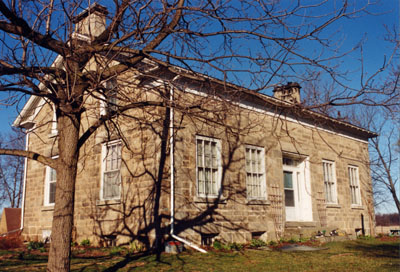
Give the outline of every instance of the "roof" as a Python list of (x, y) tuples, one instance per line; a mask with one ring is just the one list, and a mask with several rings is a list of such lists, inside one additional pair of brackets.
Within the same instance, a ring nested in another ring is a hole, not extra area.
[(19, 229), (21, 225), (21, 208), (4, 208), (2, 217), (4, 217), (6, 221), (7, 231), (8, 232)]
[[(229, 94), (231, 92), (240, 93), (240, 99), (250, 101), (267, 110), (271, 110), (274, 112), (279, 112), (279, 116), (288, 116), (294, 118), (298, 121), (302, 121), (330, 130), (339, 130), (348, 134), (365, 139), (373, 138), (379, 136), (376, 133), (342, 120), (337, 119), (321, 113), (308, 109), (300, 104), (293, 104), (268, 95), (239, 86), (232, 83), (220, 80), (200, 73), (196, 73), (177, 66), (172, 65), (159, 60), (156, 62), (144, 59), (137, 69), (143, 72), (142, 77), (145, 78), (151, 73), (157, 73), (161, 68), (166, 73), (171, 73), (171, 78), (178, 75), (183, 78), (192, 82), (200, 82), (202, 85), (207, 84), (221, 91)], [(43, 98), (31, 96), (21, 112), (12, 125), (28, 129), (33, 127), (33, 120), (45, 102)], [(123, 61), (124, 56), (118, 57)], [(62, 60), (56, 59), (55, 63)], [(154, 67), (151, 69), (148, 67)]]
[[(219, 86), (221, 90), (225, 90), (225, 92), (235, 92), (239, 91), (243, 99), (247, 99), (253, 101), (266, 109), (271, 109), (275, 112), (279, 112), (280, 116), (289, 116), (294, 118), (299, 121), (307, 121), (312, 123), (315, 125), (324, 127), (329, 130), (338, 129), (359, 137), (367, 139), (377, 137), (377, 133), (368, 130), (350, 123), (346, 121), (337, 119), (321, 113), (308, 109), (300, 104), (293, 104), (260, 92), (258, 92), (242, 87), (235, 84), (217, 79), (200, 73), (196, 73), (177, 66), (173, 66), (161, 61), (157, 61), (157, 64), (170, 71), (176, 76), (177, 75), (188, 78), (190, 80), (198, 80), (203, 83), (208, 82), (208, 84), (215, 84)], [(157, 73), (153, 68), (152, 73)]]

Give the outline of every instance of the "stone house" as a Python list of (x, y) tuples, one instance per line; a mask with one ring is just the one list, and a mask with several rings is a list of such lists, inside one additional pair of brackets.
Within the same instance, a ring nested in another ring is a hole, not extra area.
[[(170, 67), (145, 60), (134, 69), (118, 75), (104, 84), (111, 96), (88, 96), (88, 106), (82, 124), (82, 132), (106, 112), (131, 101), (153, 101), (166, 103), (129, 110), (123, 115), (117, 115), (92, 135), (81, 149), (75, 195), (74, 240), (90, 239), (94, 244), (121, 243), (137, 240), (150, 247), (156, 235), (168, 236), (196, 245), (208, 245), (216, 238), (229, 242), (247, 242), (254, 238), (274, 240), (284, 237), (308, 237), (319, 231), (331, 232), (334, 228), (353, 236), (358, 231), (374, 235), (374, 212), (371, 179), (369, 171), (368, 139), (376, 134), (346, 122), (304, 108), (301, 103), (300, 86), (296, 83), (275, 87), (274, 98), (176, 67)], [(50, 236), (57, 177), (54, 170), (30, 159), (26, 164), (22, 218), (23, 235), (27, 240), (41, 239)], [(27, 149), (52, 157), (57, 157), (57, 130), (52, 105), (41, 97), (31, 97), (13, 124), (27, 129)], [(100, 22), (102, 9), (80, 18), (84, 22), (88, 19)], [(80, 38), (88, 33), (78, 29)]]

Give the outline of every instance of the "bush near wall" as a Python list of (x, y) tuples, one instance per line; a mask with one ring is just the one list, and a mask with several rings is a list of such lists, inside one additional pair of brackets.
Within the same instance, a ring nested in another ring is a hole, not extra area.
[(17, 232), (11, 233), (0, 237), (0, 249), (6, 250), (14, 248), (18, 248), (22, 247), (23, 243), (23, 240), (21, 236), (21, 232), (19, 231)]

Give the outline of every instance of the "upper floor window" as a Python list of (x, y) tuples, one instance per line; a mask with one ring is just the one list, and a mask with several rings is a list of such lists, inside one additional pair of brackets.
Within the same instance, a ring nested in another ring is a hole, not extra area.
[(337, 203), (336, 183), (335, 164), (334, 162), (325, 160), (322, 162), (323, 168), (323, 176), (325, 192), (325, 199), (327, 203)]
[(196, 165), (197, 167), (197, 188), (199, 196), (212, 197), (216, 197), (220, 194), (221, 186), (221, 174), (222, 170), (221, 161), (221, 145), (219, 140), (206, 137), (198, 136), (196, 137), (197, 157)]
[(115, 141), (104, 144), (102, 150), (102, 174), (101, 199), (105, 200), (114, 199), (120, 199), (120, 192), (121, 178), (120, 174), (121, 162), (121, 146), (122, 146), (120, 141)]
[(259, 198), (266, 199), (265, 171), (264, 148), (253, 146), (245, 146), (245, 150), (246, 186), (247, 198), (252, 199), (261, 199)]
[(46, 206), (50, 206), (54, 205), (55, 201), (56, 183), (57, 176), (56, 174), (56, 170), (46, 165), (45, 189), (44, 194), (44, 205)]
[(359, 182), (359, 176), (358, 167), (354, 166), (350, 166), (348, 167), (349, 175), (350, 190), (351, 198), (351, 204), (354, 205), (361, 205), (360, 187)]
[(117, 89), (117, 80), (115, 78), (108, 80), (105, 84), (104, 99), (101, 103), (101, 115), (104, 115), (110, 112), (115, 112), (118, 108), (118, 104), (117, 106), (118, 101), (117, 94), (118, 94)]

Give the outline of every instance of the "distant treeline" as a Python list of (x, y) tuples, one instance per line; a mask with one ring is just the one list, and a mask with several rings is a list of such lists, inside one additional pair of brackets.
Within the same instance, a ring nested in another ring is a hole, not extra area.
[(392, 213), (390, 214), (376, 214), (376, 225), (379, 226), (387, 226), (396, 225), (400, 225), (400, 215), (397, 213)]

